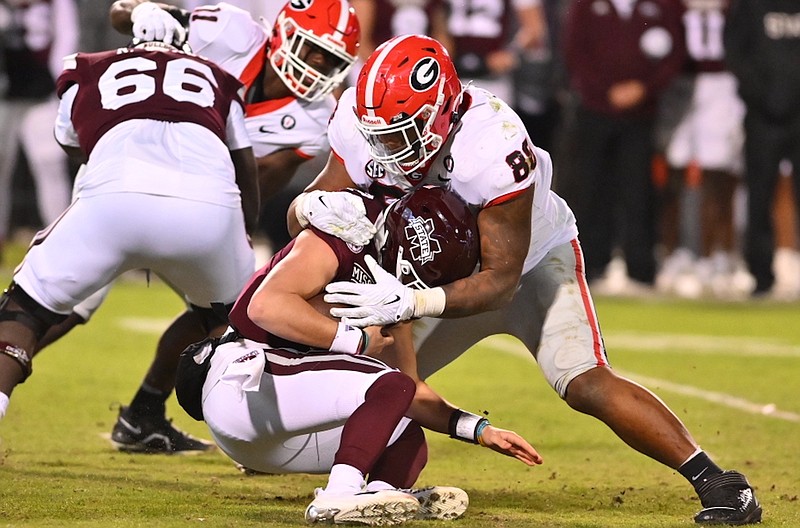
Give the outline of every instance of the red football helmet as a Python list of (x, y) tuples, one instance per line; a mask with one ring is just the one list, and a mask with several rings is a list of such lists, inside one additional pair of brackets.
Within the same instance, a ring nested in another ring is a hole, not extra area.
[(389, 40), (376, 49), (366, 62), (359, 75), (356, 88), (356, 111), (359, 129), (368, 141), (373, 158), (391, 172), (397, 174), (409, 174), (423, 165), (439, 151), (458, 119), (457, 111), (462, 100), (463, 88), (451, 59), (446, 50), (437, 40), (421, 35), (402, 35)]
[(439, 186), (427, 185), (416, 189), (388, 207), (377, 223), (376, 241), (379, 247), (382, 267), (393, 274), (405, 284), (416, 289), (432, 288), (458, 280), (472, 274), (478, 264), (480, 253), (480, 244), (476, 216), (467, 204), (455, 193)]
[[(278, 75), (297, 97), (309, 101), (316, 101), (330, 93), (345, 79), (356, 58), (360, 35), (360, 27), (354, 10), (347, 0), (290, 0), (280, 12), (274, 25), (269, 45), (269, 60)], [(306, 61), (312, 51), (326, 52), (326, 64), (315, 66)]]

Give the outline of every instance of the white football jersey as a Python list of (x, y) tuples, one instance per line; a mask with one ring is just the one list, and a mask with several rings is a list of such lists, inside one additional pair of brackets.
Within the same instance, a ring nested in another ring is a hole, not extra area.
[(478, 208), (490, 207), (511, 198), (516, 194), (533, 185), (535, 189), (532, 217), (531, 243), (523, 271), (527, 272), (535, 266), (551, 248), (571, 240), (578, 235), (574, 216), (564, 200), (551, 190), (552, 162), (547, 152), (533, 145), (519, 117), (507, 104), (482, 89), (469, 87), (466, 92), (472, 99), (471, 105), (432, 162), (425, 174), (415, 173), (404, 176), (390, 173), (372, 159), (367, 142), (356, 127), (355, 100), (355, 88), (349, 88), (343, 94), (328, 130), (331, 149), (344, 163), (349, 175), (355, 184), (366, 189), (374, 185), (405, 191), (421, 183), (448, 186), (468, 203)]
[[(193, 52), (214, 62), (239, 79), (248, 91), (257, 82), (267, 60), (266, 51), (269, 44), (269, 30), (262, 24), (254, 20), (248, 12), (225, 2), (214, 5), (202, 6), (192, 10), (188, 42)], [(314, 103), (308, 103), (294, 97), (251, 103), (246, 100), (246, 128), (251, 141), (255, 156), (259, 158), (288, 148), (307, 158), (312, 158), (329, 150), (326, 132), (327, 123), (336, 103), (332, 95)]]

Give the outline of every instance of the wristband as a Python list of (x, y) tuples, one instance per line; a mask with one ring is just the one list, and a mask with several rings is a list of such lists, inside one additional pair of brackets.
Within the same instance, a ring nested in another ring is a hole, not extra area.
[(356, 355), (362, 354), (366, 348), (368, 340), (366, 334), (362, 329), (351, 326), (344, 323), (338, 323), (336, 334), (329, 348), (330, 352), (335, 352)]
[(449, 436), (455, 439), (475, 444), (479, 443), (479, 436), (482, 431), (489, 423), (488, 419), (456, 408), (451, 414), (448, 427)]
[(490, 425), (490, 423), (487, 418), (483, 418), (476, 428), (475, 432), (476, 440), (482, 447), (487, 447), (482, 438), (482, 434), (485, 428)]
[(414, 290), (415, 301), (414, 304), (413, 317), (415, 318), (427, 316), (432, 317), (437, 317), (443, 313), (446, 303), (446, 295), (444, 291), (440, 286), (432, 289)]

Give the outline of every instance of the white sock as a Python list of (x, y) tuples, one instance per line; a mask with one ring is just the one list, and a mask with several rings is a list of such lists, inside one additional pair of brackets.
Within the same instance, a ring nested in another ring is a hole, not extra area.
[(359, 470), (352, 466), (344, 464), (335, 464), (331, 469), (327, 485), (322, 493), (327, 494), (348, 494), (352, 495), (361, 492), (364, 485), (364, 476)]
[(386, 482), (378, 480), (375, 480), (368, 483), (366, 487), (366, 491), (371, 492), (386, 490), (393, 490), (398, 489)]
[(6, 413), (9, 403), (9, 397), (5, 394), (1, 392), (0, 393), (0, 419), (2, 419)]

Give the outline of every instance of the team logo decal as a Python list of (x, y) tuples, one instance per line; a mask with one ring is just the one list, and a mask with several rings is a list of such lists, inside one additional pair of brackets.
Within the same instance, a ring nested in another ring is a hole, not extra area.
[(416, 171), (406, 176), (408, 177), (407, 178), (413, 182), (418, 182), (422, 179), (423, 179), (425, 175), (420, 172)]
[[(348, 242), (346, 244), (350, 251), (356, 254), (360, 253), (363, 249), (363, 246), (359, 246)], [(354, 274), (355, 276), (355, 272), (354, 270)]]
[(364, 170), (366, 175), (371, 179), (375, 180), (384, 178), (386, 171), (384, 167), (378, 163), (371, 159), (366, 165)]
[(424, 92), (431, 88), (438, 80), (440, 76), (440, 66), (437, 60), (432, 57), (425, 57), (416, 63), (411, 72), (410, 85), (412, 89), (418, 92)]
[[(362, 284), (372, 284), (375, 282), (374, 280), (367, 270), (363, 268), (360, 264), (356, 263), (353, 268), (351, 278), (351, 282)], [(359, 251), (363, 248), (359, 247)], [(350, 244), (347, 245), (350, 247)]]
[(241, 357), (233, 361), (235, 362), (232, 363), (243, 363), (254, 359), (259, 356), (262, 352), (260, 350), (258, 351), (252, 351)]
[(314, 0), (291, 0), (290, 3), (291, 8), (298, 11), (302, 11), (310, 7)]
[(410, 244), (411, 259), (421, 264), (425, 264), (434, 260), (436, 254), (441, 253), (441, 247), (439, 241), (433, 238), (434, 224), (432, 219), (426, 218), (414, 217), (405, 228), (405, 235)]
[(296, 121), (294, 117), (290, 115), (286, 115), (282, 117), (281, 121), (281, 125), (284, 129), (289, 130), (295, 127), (296, 125)]

